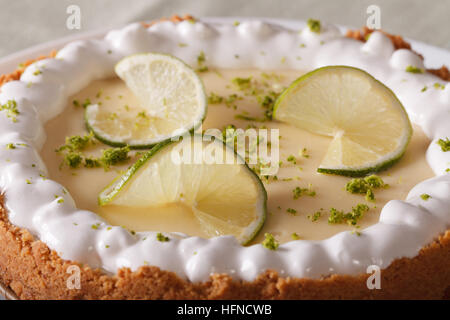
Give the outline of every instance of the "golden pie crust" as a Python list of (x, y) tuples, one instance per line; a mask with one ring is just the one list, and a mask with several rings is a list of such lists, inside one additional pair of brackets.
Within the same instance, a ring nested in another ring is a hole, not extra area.
[[(0, 281), (11, 288), (20, 299), (435, 299), (450, 298), (450, 230), (420, 250), (419, 254), (413, 258), (403, 258), (395, 260), (385, 269), (381, 270), (381, 289), (368, 289), (366, 284), (369, 274), (349, 275), (333, 275), (320, 279), (282, 278), (274, 271), (268, 270), (253, 281), (236, 281), (226, 274), (213, 274), (208, 281), (195, 283), (181, 279), (174, 272), (165, 271), (153, 266), (144, 266), (133, 272), (127, 268), (119, 269), (116, 275), (109, 275), (98, 269), (93, 269), (78, 262), (63, 260), (43, 242), (35, 239), (27, 230), (13, 225), (9, 222), (7, 213), (3, 205), (4, 196), (0, 195)], [(67, 282), (71, 275), (66, 269), (75, 264), (81, 268), (81, 289), (68, 289)], [(29, 60), (11, 74), (0, 76), (0, 86), (6, 82), (19, 79), (25, 67), (36, 60)], [(373, 31), (366, 28), (361, 31), (351, 31), (346, 35), (365, 42), (365, 35)], [(412, 48), (401, 37), (389, 35), (396, 48)], [(441, 69), (429, 70), (445, 80), (450, 80), (449, 70), (444, 65)], [(188, 15), (181, 18), (177, 16), (167, 19), (176, 22), (193, 18)], [(52, 52), (48, 57), (54, 57), (56, 52)]]

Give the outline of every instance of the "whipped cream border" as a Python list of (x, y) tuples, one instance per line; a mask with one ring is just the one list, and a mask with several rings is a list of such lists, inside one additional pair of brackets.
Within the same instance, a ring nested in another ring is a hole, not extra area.
[[(114, 274), (119, 268), (127, 267), (135, 270), (144, 265), (154, 265), (191, 281), (206, 281), (212, 273), (227, 273), (236, 279), (253, 280), (268, 268), (277, 271), (281, 276), (318, 278), (333, 274), (354, 274), (366, 272), (367, 266), (375, 264), (385, 269), (396, 258), (416, 256), (421, 248), (430, 243), (450, 227), (450, 175), (444, 171), (450, 166), (450, 152), (442, 152), (436, 142), (439, 138), (450, 137), (450, 85), (429, 73), (415, 74), (404, 72), (408, 64), (424, 69), (423, 61), (410, 50), (395, 50), (390, 40), (379, 32), (373, 33), (366, 43), (346, 38), (335, 26), (322, 24), (322, 31), (318, 35), (306, 28), (300, 31), (256, 20), (243, 22), (237, 26), (230, 23), (164, 22), (145, 28), (139, 23), (131, 24), (119, 30), (113, 30), (102, 39), (94, 39), (71, 42), (59, 51), (56, 58), (38, 61), (29, 66), (18, 81), (8, 82), (1, 87), (0, 104), (14, 98), (20, 111), (15, 124), (6, 116), (6, 112), (0, 112), (0, 188), (5, 194), (5, 205), (12, 223), (29, 231), (65, 259), (78, 261)], [(390, 200), (381, 211), (379, 222), (363, 230), (357, 239), (349, 232), (342, 232), (322, 241), (297, 240), (280, 245), (277, 251), (267, 250), (259, 244), (243, 247), (231, 235), (206, 239), (173, 233), (169, 242), (156, 241), (156, 232), (139, 232), (133, 235), (121, 227), (110, 226), (95, 213), (77, 209), (74, 201), (61, 184), (46, 178), (47, 169), (38, 153), (45, 141), (44, 123), (64, 111), (68, 98), (95, 80), (114, 76), (114, 63), (130, 54), (150, 51), (170, 53), (195, 66), (199, 51), (206, 53), (207, 65), (226, 68), (245, 68), (310, 70), (327, 65), (349, 65), (366, 70), (393, 90), (404, 105), (412, 121), (421, 126), (431, 142), (426, 155), (429, 165), (437, 176), (415, 185), (404, 201)], [(425, 192), (432, 197), (426, 202), (419, 197)], [(444, 89), (433, 88), (435, 82), (446, 84)], [(16, 149), (1, 147), (9, 143), (16, 143)], [(92, 229), (92, 224), (99, 224), (97, 229)]]

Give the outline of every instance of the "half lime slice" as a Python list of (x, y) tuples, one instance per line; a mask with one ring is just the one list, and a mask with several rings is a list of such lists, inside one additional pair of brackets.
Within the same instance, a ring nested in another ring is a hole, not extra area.
[(388, 168), (398, 161), (404, 153), (412, 135), (412, 127), (406, 111), (396, 96), (390, 89), (363, 70), (347, 66), (328, 66), (309, 72), (293, 82), (280, 96), (274, 105), (274, 118), (280, 121), (288, 123), (316, 134), (328, 136), (332, 138), (326, 154), (318, 170), (319, 172), (351, 176), (362, 176)]
[(179, 142), (166, 141), (157, 145), (150, 150), (125, 173), (119, 177), (103, 190), (99, 196), (99, 204), (103, 206), (108, 205), (124, 206), (132, 208), (154, 208), (153, 212), (158, 212), (157, 209), (168, 205), (179, 205), (189, 209), (205, 234), (211, 237), (223, 235), (234, 235), (241, 244), (247, 244), (255, 237), (265, 222), (267, 197), (265, 189), (259, 178), (245, 163), (243, 159), (219, 139), (210, 136), (206, 141), (197, 135), (183, 137)]
[(179, 59), (169, 55), (157, 53), (144, 53), (129, 56), (121, 60), (115, 67), (116, 74), (123, 80), (140, 102), (140, 106), (134, 107), (132, 111), (121, 108), (120, 110), (111, 110), (106, 103), (101, 106), (96, 104), (87, 106), (85, 113), (85, 120), (87, 128), (101, 141), (111, 146), (129, 146), (136, 149), (143, 148), (148, 148), (160, 142), (181, 135), (198, 127), (206, 116), (207, 101), (203, 83), (193, 69)]

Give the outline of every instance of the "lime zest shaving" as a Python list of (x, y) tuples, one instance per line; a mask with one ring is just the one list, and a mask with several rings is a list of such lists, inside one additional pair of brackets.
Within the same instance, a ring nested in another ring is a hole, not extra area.
[(279, 246), (279, 242), (275, 239), (273, 235), (269, 233), (265, 233), (265, 238), (262, 243), (263, 247), (264, 247), (267, 249), (275, 251), (278, 247)]

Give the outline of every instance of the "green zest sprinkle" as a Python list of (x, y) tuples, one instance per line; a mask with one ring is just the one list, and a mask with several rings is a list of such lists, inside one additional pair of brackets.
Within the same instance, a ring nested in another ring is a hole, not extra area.
[(300, 236), (296, 233), (295, 232), (291, 234), (291, 238), (294, 240), (299, 240), (300, 238)]
[(297, 210), (296, 210), (292, 208), (288, 208), (287, 207), (286, 212), (291, 214), (294, 215), (297, 213)]
[(128, 154), (130, 150), (129, 147), (117, 148), (113, 148), (102, 150), (103, 154), (101, 158), (96, 158), (84, 156), (81, 152), (91, 145), (95, 143), (93, 139), (93, 132), (84, 136), (74, 136), (66, 137), (66, 143), (54, 151), (63, 154), (63, 163), (74, 169), (78, 168), (83, 164), (87, 168), (92, 168), (105, 167), (106, 170), (109, 166), (118, 164), (124, 162), (129, 159)]
[(376, 175), (371, 175), (369, 176), (364, 178), (364, 182), (365, 181), (373, 188), (381, 188), (386, 186), (386, 185), (382, 179), (382, 178)]
[(96, 224), (91, 225), (91, 228), (95, 230), (99, 230), (98, 229), (100, 225), (100, 223), (96, 223)]
[(351, 193), (354, 194), (363, 194), (367, 192), (367, 191), (370, 187), (366, 181), (364, 179), (360, 178), (356, 178), (351, 180), (346, 184), (346, 190)]
[(12, 149), (10, 150), (15, 149), (16, 149), (16, 147), (13, 143), (9, 143), (6, 145), (6, 149)]
[[(109, 120), (116, 120), (118, 117), (117, 113), (114, 112), (110, 114), (109, 115), (107, 118)], [(141, 114), (138, 114), (138, 118), (140, 115)], [(144, 111), (144, 115), (145, 117), (145, 113)]]
[(32, 182), (28, 179), (26, 179), (26, 183), (28, 184), (32, 184)]
[(422, 200), (426, 201), (430, 198), (432, 197), (428, 194), (422, 194), (420, 195), (421, 199), (424, 199)]
[(406, 67), (405, 71), (407, 72), (419, 74), (424, 72), (423, 69), (410, 65)]
[(236, 94), (231, 94), (226, 98), (225, 103), (227, 107), (231, 107), (231, 108), (235, 109), (238, 107), (234, 104), (236, 100), (240, 100), (244, 99)]
[(425, 86), (421, 89), (421, 92), (425, 92), (428, 88), (429, 87)]
[(335, 224), (346, 223), (350, 225), (356, 225), (358, 221), (359, 220), (363, 217), (364, 213), (368, 211), (369, 209), (368, 205), (363, 204), (359, 204), (355, 207), (353, 207), (351, 212), (345, 213), (344, 212), (344, 211), (333, 208), (330, 209), (330, 215), (328, 219), (328, 223), (331, 224)]
[(310, 186), (307, 188), (295, 187), (297, 188), (293, 189), (293, 198), (296, 199), (300, 198), (301, 196), (306, 195), (312, 197), (316, 196), (316, 192), (310, 188), (312, 187)]
[(98, 159), (92, 158), (85, 158), (84, 161), (84, 166), (87, 168), (96, 168), (101, 167), (102, 164), (101, 163)]
[(448, 137), (446, 137), (444, 141), (444, 139), (439, 139), (437, 142), (438, 145), (440, 146), (442, 151), (445, 152), (446, 152), (450, 151), (450, 141)]
[(321, 22), (319, 20), (309, 19), (308, 18), (307, 25), (311, 31), (316, 33), (320, 33), (321, 29)]
[[(231, 142), (232, 142), (233, 136), (235, 141), (237, 138), (234, 133), (237, 127), (232, 124), (228, 124), (230, 125), (225, 126), (223, 130), (222, 131), (222, 136), (224, 141), (228, 143)], [(228, 141), (229, 140), (231, 141)]]
[(234, 21), (233, 25), (235, 26), (239, 26), (240, 24), (240, 22), (238, 21)]
[(350, 180), (346, 185), (346, 191), (347, 191), (353, 194), (365, 194), (366, 200), (370, 201), (374, 201), (375, 197), (373, 189), (383, 188), (387, 188), (389, 184), (385, 184), (383, 180), (379, 176), (375, 175), (371, 175), (364, 178), (355, 178)]
[(116, 148), (114, 148), (103, 150), (103, 155), (100, 161), (104, 163), (106, 166), (115, 165), (119, 163), (123, 163), (129, 159), (128, 153), (130, 149), (127, 145), (126, 147)]
[(162, 242), (166, 242), (170, 241), (170, 238), (165, 236), (161, 233), (157, 233), (156, 238), (158, 241)]
[(64, 158), (63, 162), (67, 164), (69, 167), (74, 168), (78, 168), (82, 162), (82, 157), (81, 153), (71, 151), (64, 156)]
[(195, 70), (198, 72), (206, 72), (210, 69), (206, 66), (205, 65), (206, 59), (205, 55), (203, 51), (201, 51), (198, 56), (197, 59), (198, 68)]
[(85, 149), (92, 141), (93, 135), (92, 131), (89, 135), (86, 135), (82, 137), (77, 135), (66, 137), (65, 141), (65, 145), (63, 145), (56, 150), (56, 152), (60, 152), (64, 150), (75, 151), (81, 151)]
[(148, 117), (145, 111), (141, 111), (143, 112), (139, 112), (137, 116), (138, 117), (140, 117), (144, 119), (148, 119)]
[[(281, 77), (278, 75), (273, 73), (269, 74), (263, 72), (261, 75), (262, 80), (258, 81), (251, 76), (246, 78), (238, 77), (234, 78), (231, 80), (233, 87), (235, 87), (246, 96), (253, 97), (264, 110), (263, 117), (250, 117), (246, 114), (239, 115), (238, 118), (249, 121), (263, 122), (272, 120), (273, 110), (274, 104), (280, 93), (272, 90), (273, 85), (270, 83), (279, 84)], [(234, 104), (233, 108), (237, 108)], [(238, 97), (239, 100), (243, 98)]]
[(7, 117), (11, 119), (13, 123), (17, 122), (17, 117), (20, 113), (17, 108), (17, 104), (15, 100), (8, 100), (5, 104), (1, 105), (0, 106), (0, 111), (6, 111), (6, 113)]
[(435, 89), (439, 89), (443, 90), (445, 89), (445, 85), (443, 84), (437, 83), (437, 82), (433, 84), (433, 86)]
[(266, 109), (265, 114), (265, 119), (268, 120), (272, 120), (273, 114), (273, 109), (276, 97), (278, 96), (278, 94), (274, 92), (271, 92), (272, 96), (268, 95), (261, 97), (258, 96), (257, 99), (260, 104), (262, 108)]
[(318, 211), (317, 211), (311, 215), (308, 215), (307, 218), (311, 220), (313, 222), (317, 221), (321, 216), (323, 211), (323, 209), (322, 209)]
[(291, 163), (296, 164), (296, 160), (295, 156), (291, 155), (289, 156), (288, 156), (286, 160), (289, 162), (293, 162)]
[(301, 156), (305, 158), (309, 158), (310, 156), (308, 153), (307, 149), (305, 148), (303, 148), (299, 153)]
[(264, 247), (270, 250), (275, 250), (278, 248), (279, 244), (275, 239), (273, 235), (269, 233), (265, 233), (265, 238), (262, 243), (263, 247)]
[(235, 79), (234, 77), (231, 81), (238, 89), (242, 91), (250, 88), (251, 84), (252, 77), (245, 78), (237, 77)]
[(372, 189), (368, 189), (365, 196), (366, 201), (375, 201), (375, 197), (374, 193)]
[(223, 97), (218, 95), (214, 93), (211, 93), (208, 97), (208, 104), (219, 104), (223, 102), (224, 100), (224, 98)]
[(64, 199), (62, 198), (61, 198), (57, 200), (57, 203), (61, 204), (64, 203)]
[(84, 108), (85, 108), (89, 105), (91, 105), (91, 103), (90, 99), (86, 98), (82, 105), (83, 107)]

